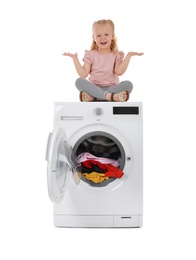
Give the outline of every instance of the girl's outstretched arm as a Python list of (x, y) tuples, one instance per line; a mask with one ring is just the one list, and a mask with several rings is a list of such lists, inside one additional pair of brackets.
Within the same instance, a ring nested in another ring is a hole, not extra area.
[(115, 69), (115, 73), (120, 76), (124, 74), (129, 64), (130, 60), (132, 56), (140, 56), (144, 54), (145, 53), (139, 52), (128, 52), (126, 56), (123, 61), (116, 63)]
[(65, 52), (61, 55), (71, 57), (73, 61), (75, 68), (79, 76), (83, 78), (86, 78), (90, 72), (90, 64), (89, 64), (85, 62), (83, 66), (80, 63), (78, 59), (77, 53), (73, 54), (68, 52), (68, 53)]

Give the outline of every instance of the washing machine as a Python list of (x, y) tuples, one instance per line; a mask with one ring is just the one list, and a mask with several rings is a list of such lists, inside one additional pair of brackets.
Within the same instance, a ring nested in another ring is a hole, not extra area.
[(46, 158), (47, 162), (47, 174), (48, 192), (53, 205), (54, 226), (59, 227), (135, 227), (141, 227), (143, 220), (143, 106), (142, 102), (70, 102), (54, 102), (54, 129), (49, 135), (47, 146)]

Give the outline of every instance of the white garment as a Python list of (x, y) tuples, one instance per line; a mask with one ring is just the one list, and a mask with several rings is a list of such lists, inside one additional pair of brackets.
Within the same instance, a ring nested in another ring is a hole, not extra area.
[(97, 161), (103, 164), (110, 164), (116, 167), (120, 166), (119, 165), (119, 162), (116, 160), (108, 158), (101, 157), (97, 157), (89, 153), (85, 152), (83, 153), (81, 153), (78, 157), (79, 162), (83, 162), (87, 160), (92, 160)]

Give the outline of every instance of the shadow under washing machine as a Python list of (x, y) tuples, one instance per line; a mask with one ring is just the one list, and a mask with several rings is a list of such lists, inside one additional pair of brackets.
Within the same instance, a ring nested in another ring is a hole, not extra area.
[(53, 132), (49, 134), (46, 156), (47, 164), (47, 175), (49, 196), (53, 203), (54, 207), (54, 225), (58, 227), (141, 227), (143, 215), (143, 107), (141, 102), (58, 102), (54, 104), (54, 128)]

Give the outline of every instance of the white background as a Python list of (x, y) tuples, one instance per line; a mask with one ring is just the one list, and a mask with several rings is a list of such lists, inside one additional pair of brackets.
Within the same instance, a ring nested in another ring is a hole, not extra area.
[[(1, 122), (0, 149), (1, 154), (0, 209), (0, 234), (1, 242), (0, 259), (67, 259), (94, 259), (152, 259), (195, 259), (196, 210), (195, 209), (196, 187), (195, 177), (196, 171), (195, 160), (196, 134), (195, 113), (195, 89), (196, 85), (195, 72), (196, 51), (195, 28), (196, 23), (194, 1), (171, 0), (165, 1), (150, 0), (118, 1), (61, 1), (41, 0), (27, 1), (2, 0), (0, 4), (0, 118)], [(78, 99), (78, 92), (75, 88), (74, 82), (77, 77), (71, 58), (60, 55), (64, 52), (77, 52), (81, 62), (85, 50), (91, 47), (91, 26), (94, 21), (102, 18), (114, 20), (119, 48), (125, 52), (132, 51), (140, 51), (146, 53), (140, 57), (133, 57), (127, 71), (120, 79), (130, 79), (135, 87), (129, 101), (143, 101), (144, 105), (144, 226), (140, 229), (61, 229), (53, 227), (52, 204), (48, 198), (45, 153), (48, 134), (53, 129), (53, 101), (63, 101), (67, 99)]]

